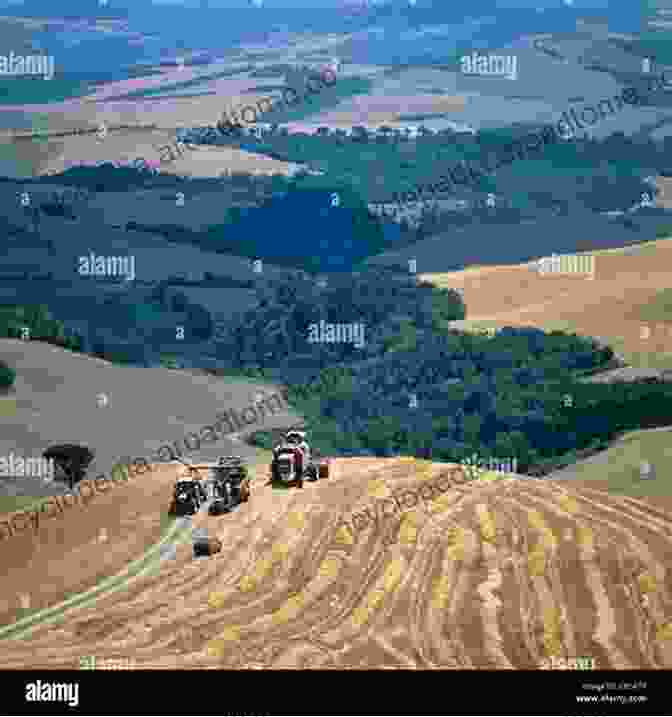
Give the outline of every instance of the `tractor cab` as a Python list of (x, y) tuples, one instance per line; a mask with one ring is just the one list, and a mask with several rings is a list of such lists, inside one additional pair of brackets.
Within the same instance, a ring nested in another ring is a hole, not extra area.
[(242, 458), (235, 456), (221, 456), (216, 463), (211, 469), (211, 473), (213, 480), (222, 480), (226, 479), (238, 482), (247, 477), (247, 468)]
[(244, 460), (236, 456), (223, 456), (218, 459), (217, 463), (210, 467), (210, 471), (213, 499), (209, 511), (212, 516), (229, 511), (238, 504), (249, 499), (251, 483)]
[(302, 457), (300, 449), (296, 446), (288, 444), (278, 448), (275, 457), (275, 461), (276, 477), (283, 482), (290, 482), (299, 479), (302, 473), (301, 467), (302, 461)]
[(285, 436), (285, 443), (292, 446), (298, 446), (303, 448), (304, 450), (308, 448), (308, 444), (306, 438), (306, 431), (292, 430), (287, 432)]
[(306, 431), (299, 429), (291, 429), (285, 435), (283, 441), (273, 448), (273, 459), (271, 465), (271, 481), (286, 484), (295, 484), (299, 487), (303, 486), (304, 478), (315, 480), (328, 475), (328, 464), (323, 460), (319, 465), (313, 460), (310, 447), (306, 438)]
[(196, 513), (207, 499), (207, 495), (203, 486), (199, 481), (187, 475), (180, 478), (175, 482), (173, 499), (170, 512), (175, 515), (181, 516), (186, 515), (192, 515)]

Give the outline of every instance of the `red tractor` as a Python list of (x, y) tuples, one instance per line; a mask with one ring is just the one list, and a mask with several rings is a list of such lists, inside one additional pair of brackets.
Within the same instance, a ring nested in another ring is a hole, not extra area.
[(328, 461), (324, 460), (317, 463), (312, 459), (310, 447), (306, 440), (305, 431), (295, 430), (290, 430), (286, 435), (283, 442), (273, 448), (273, 459), (271, 465), (271, 481), (286, 484), (295, 484), (302, 488), (304, 479), (315, 480), (328, 477), (329, 471)]

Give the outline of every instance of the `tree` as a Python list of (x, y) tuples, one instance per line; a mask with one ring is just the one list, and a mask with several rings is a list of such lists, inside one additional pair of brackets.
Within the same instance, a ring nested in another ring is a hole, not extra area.
[(464, 441), (468, 444), (480, 444), (480, 433), (483, 420), (479, 414), (473, 413), (465, 416), (463, 421)]
[(11, 387), (14, 383), (16, 376), (15, 371), (3, 361), (0, 360), (0, 389), (6, 389)]
[(62, 334), (62, 327), (59, 323), (54, 321), (46, 305), (29, 305), (24, 308), (24, 317), (27, 325), (30, 329), (32, 337), (48, 337), (54, 335)]
[(87, 469), (94, 457), (94, 454), (88, 447), (75, 444), (61, 444), (50, 447), (43, 453), (43, 457), (48, 460), (53, 459), (62, 474), (64, 474), (71, 490), (75, 482), (79, 482), (85, 477)]

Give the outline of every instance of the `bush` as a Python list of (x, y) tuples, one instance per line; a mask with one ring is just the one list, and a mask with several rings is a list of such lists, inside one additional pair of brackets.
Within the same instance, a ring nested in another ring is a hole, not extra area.
[(61, 474), (67, 481), (71, 490), (75, 483), (84, 479), (87, 470), (95, 455), (93, 451), (85, 446), (74, 444), (60, 444), (52, 446), (43, 452), (43, 457), (48, 460), (53, 459)]
[[(33, 341), (40, 341), (63, 347), (75, 351), (80, 351), (82, 343), (81, 337), (73, 335), (66, 335), (65, 328), (62, 322), (57, 320), (52, 317), (46, 305), (34, 305), (0, 304), (0, 336), (11, 338), (27, 338)], [(28, 335), (24, 335), (26, 329)]]
[(139, 365), (143, 363), (144, 359), (144, 346), (140, 345), (122, 344), (105, 344), (102, 342), (96, 342), (92, 347), (92, 355), (114, 364), (123, 366), (130, 365)]
[(73, 336), (56, 337), (45, 339), (45, 342), (57, 346), (76, 352), (81, 352), (82, 342), (80, 335), (71, 335)]
[(16, 375), (15, 371), (4, 362), (0, 360), (0, 389), (7, 388), (11, 387), (15, 381)]

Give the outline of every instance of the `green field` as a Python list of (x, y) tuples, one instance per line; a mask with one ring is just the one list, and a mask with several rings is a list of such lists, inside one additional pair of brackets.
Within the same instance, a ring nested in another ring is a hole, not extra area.
[(10, 397), (0, 396), (0, 418), (8, 418), (14, 416), (16, 413), (17, 408), (16, 405), (16, 399)]
[(637, 318), (644, 322), (663, 322), (672, 320), (672, 289), (663, 289), (657, 293), (653, 300), (636, 308), (636, 313)]
[(41, 503), (48, 498), (36, 498), (33, 496), (0, 496), (0, 515), (17, 511), (29, 508), (33, 506), (37, 507)]
[[(655, 497), (672, 497), (672, 431), (647, 432), (643, 431), (635, 431), (626, 435), (623, 440), (614, 444), (600, 455), (600, 461), (593, 463), (583, 462), (570, 467), (571, 477), (582, 480), (598, 480), (605, 481), (607, 490), (612, 493), (638, 498)], [(640, 479), (640, 463), (647, 460), (656, 470), (656, 478), (649, 480)], [(561, 472), (557, 477), (564, 478)]]

